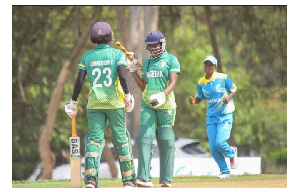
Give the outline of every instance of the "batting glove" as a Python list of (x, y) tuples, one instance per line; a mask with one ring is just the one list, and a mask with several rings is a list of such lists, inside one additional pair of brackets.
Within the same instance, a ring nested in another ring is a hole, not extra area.
[(134, 65), (135, 66), (130, 67), (130, 72), (132, 73), (137, 72), (138, 68)]
[(127, 63), (127, 67), (125, 68), (131, 69), (131, 67), (135, 66), (137, 63), (137, 54), (136, 54), (133, 52), (127, 52), (131, 55), (133, 55), (133, 60), (131, 60), (126, 56), (128, 55), (125, 55), (126, 63)]
[(68, 117), (71, 118), (72, 118), (72, 117), (77, 115), (77, 106), (78, 102), (76, 101), (71, 100), (71, 101), (66, 103), (65, 106), (65, 112), (66, 112)]
[(161, 93), (153, 94), (150, 96), (150, 103), (152, 107), (157, 108), (164, 104), (166, 101), (166, 96), (164, 92), (159, 92)]
[(134, 106), (134, 99), (133, 94), (132, 96), (129, 92), (127, 95), (126, 93), (124, 97), (125, 103), (125, 108), (126, 112), (131, 112), (133, 110)]

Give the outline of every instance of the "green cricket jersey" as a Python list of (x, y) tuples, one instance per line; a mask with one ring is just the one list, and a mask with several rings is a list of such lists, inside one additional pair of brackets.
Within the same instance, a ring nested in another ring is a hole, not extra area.
[(107, 44), (98, 44), (95, 48), (84, 53), (78, 68), (86, 71), (90, 87), (87, 109), (109, 109), (124, 108), (125, 106), (123, 97), (124, 93), (122, 88), (120, 84), (119, 78), (117, 72), (117, 66), (122, 65), (127, 66), (125, 55), (121, 50), (112, 48)]
[[(150, 106), (150, 96), (157, 93), (162, 92), (164, 91), (169, 83), (169, 78), (171, 73), (180, 73), (180, 65), (176, 57), (166, 51), (160, 57), (156, 59), (152, 59), (146, 58), (143, 64), (142, 78), (143, 77), (145, 77), (146, 81), (147, 82), (146, 87), (143, 93), (143, 102)], [(172, 92), (167, 95), (166, 96), (166, 102), (161, 106), (156, 109), (175, 109), (176, 107), (174, 92), (173, 90)]]

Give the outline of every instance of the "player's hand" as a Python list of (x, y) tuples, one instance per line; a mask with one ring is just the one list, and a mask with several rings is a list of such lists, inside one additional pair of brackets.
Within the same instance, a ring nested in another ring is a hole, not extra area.
[(195, 104), (195, 98), (192, 96), (189, 97), (189, 103), (192, 104), (190, 105)]
[(133, 60), (131, 60), (126, 56), (128, 55), (125, 55), (126, 63), (127, 63), (127, 67), (126, 68), (130, 69), (137, 64), (137, 55), (133, 52), (128, 52), (129, 54), (133, 56)]
[(126, 112), (131, 112), (133, 110), (134, 106), (134, 99), (133, 94), (132, 96), (129, 92), (127, 95), (126, 93), (124, 97), (125, 103), (125, 108)]
[(229, 103), (229, 99), (227, 97), (223, 97), (222, 100), (222, 101), (224, 104), (228, 104)]
[(71, 100), (71, 101), (66, 103), (65, 106), (65, 112), (66, 112), (68, 117), (71, 118), (72, 118), (72, 117), (77, 115), (77, 106), (78, 102), (76, 101)]
[(150, 103), (152, 107), (157, 108), (164, 104), (166, 101), (166, 96), (164, 92), (159, 92), (161, 93), (153, 94), (150, 96)]

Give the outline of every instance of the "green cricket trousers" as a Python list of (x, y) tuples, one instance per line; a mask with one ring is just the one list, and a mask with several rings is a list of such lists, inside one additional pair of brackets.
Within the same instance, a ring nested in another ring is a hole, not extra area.
[(125, 112), (124, 108), (120, 108), (116, 109), (87, 109), (88, 126), (89, 130), (85, 138), (85, 183), (89, 177), (95, 177), (98, 187), (98, 182), (99, 166), (103, 148), (105, 144), (104, 135), (107, 119), (110, 125), (112, 136), (112, 142), (116, 149), (119, 159), (120, 167), (123, 181), (135, 178), (135, 172), (133, 162), (132, 149), (130, 135), (126, 128), (125, 123)]
[(160, 176), (159, 183), (166, 179), (172, 181), (173, 172), (174, 166), (174, 158), (175, 160), (174, 152), (174, 148), (175, 136), (172, 128), (174, 124), (175, 119), (176, 109), (155, 109), (142, 102), (141, 109), (140, 121), (140, 125), (139, 129), (137, 133), (136, 139), (138, 151), (138, 178), (142, 178), (146, 181), (151, 178), (150, 169), (152, 155), (151, 150), (152, 152), (153, 141), (156, 135), (158, 145), (160, 162)]

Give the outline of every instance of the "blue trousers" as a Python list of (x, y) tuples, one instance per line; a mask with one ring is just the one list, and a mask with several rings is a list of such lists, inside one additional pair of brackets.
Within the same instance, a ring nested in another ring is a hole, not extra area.
[(225, 159), (224, 155), (230, 158), (234, 157), (235, 151), (231, 148), (227, 142), (227, 140), (230, 138), (231, 128), (232, 130), (233, 114), (231, 113), (227, 114), (224, 114), (216, 116), (207, 116), (206, 123), (208, 138), (211, 152), (214, 159), (218, 165), (220, 169), (220, 172), (228, 174), (230, 173), (230, 170), (227, 165)]

